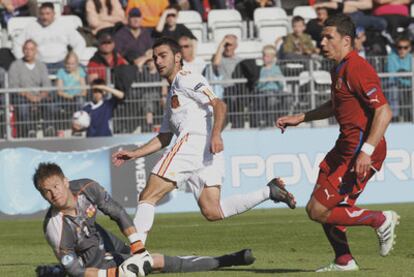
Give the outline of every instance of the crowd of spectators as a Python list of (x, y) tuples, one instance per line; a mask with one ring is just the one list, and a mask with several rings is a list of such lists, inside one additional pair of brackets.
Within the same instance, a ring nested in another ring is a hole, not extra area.
[[(412, 71), (411, 41), (414, 24), (409, 14), (410, 0), (299, 1), (303, 5), (313, 4), (317, 17), (308, 21), (300, 16), (292, 16), (291, 21), (292, 32), (283, 37), (274, 37), (275, 45), (265, 45), (262, 50), (262, 66), (257, 66), (255, 61), (242, 59), (237, 53), (238, 44), (243, 43), (235, 34), (224, 35), (210, 61), (197, 57), (197, 45), (201, 43), (185, 25), (176, 22), (181, 9), (197, 10), (205, 21), (209, 10), (216, 8), (230, 8), (238, 10), (244, 20), (252, 20), (254, 8), (271, 7), (284, 2), (268, 0), (183, 0), (179, 1), (155, 0), (69, 0), (63, 10), (64, 14), (77, 14), (85, 25), (77, 29), (67, 27), (56, 13), (54, 4), (49, 2), (39, 4), (34, 0), (21, 1), (1, 1), (1, 21), (5, 28), (10, 17), (25, 15), (37, 16), (37, 20), (26, 27), (20, 35), (13, 39), (12, 52), (16, 59), (8, 70), (10, 88), (38, 88), (14, 94), (11, 100), (15, 111), (18, 137), (33, 137), (40, 128), (45, 135), (56, 136), (59, 129), (72, 127), (69, 119), (63, 127), (53, 123), (58, 119), (69, 118), (73, 112), (83, 109), (88, 100), (92, 100), (87, 111), (92, 114), (97, 103), (113, 103), (106, 114), (109, 122), (117, 106), (130, 117), (139, 114), (144, 120), (131, 120), (133, 127), (122, 129), (127, 132), (140, 131), (152, 131), (159, 122), (167, 90), (165, 86), (135, 90), (130, 88), (133, 82), (162, 82), (152, 60), (151, 46), (157, 37), (170, 36), (177, 40), (182, 49), (184, 69), (205, 75), (209, 80), (227, 80), (243, 76), (248, 79), (248, 91), (257, 97), (255, 101), (246, 102), (238, 85), (231, 82), (225, 82), (213, 86), (216, 94), (224, 99), (229, 108), (229, 122), (234, 129), (243, 127), (243, 112), (246, 108), (256, 115), (250, 122), (252, 127), (271, 127), (276, 113), (285, 102), (286, 84), (281, 80), (262, 81), (271, 78), (283, 78), (284, 71), (279, 64), (284, 61), (317, 59), (321, 57), (321, 34), (324, 22), (333, 13), (346, 13), (353, 19), (358, 29), (354, 47), (361, 56), (385, 55), (387, 60), (385, 67), (388, 72)], [(411, 116), (403, 118), (399, 108), (411, 99), (411, 78), (389, 78), (387, 85), (391, 88), (386, 92), (394, 113), (394, 121), (409, 120)], [(79, 63), (79, 58), (90, 44), (98, 48), (85, 67)], [(113, 131), (109, 124), (104, 131), (88, 131), (88, 136), (111, 135)], [(93, 93), (88, 95), (86, 86), (91, 83)], [(106, 94), (113, 95), (112, 100), (106, 100)], [(103, 84), (116, 84), (113, 89)], [(387, 56), (386, 44), (391, 47)], [(53, 85), (57, 90), (50, 90)], [(98, 99), (98, 91), (102, 98)], [(402, 89), (408, 92), (402, 94)]]

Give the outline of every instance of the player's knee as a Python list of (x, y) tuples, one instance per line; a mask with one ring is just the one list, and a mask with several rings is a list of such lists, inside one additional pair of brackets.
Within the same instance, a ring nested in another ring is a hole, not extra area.
[(146, 191), (144, 190), (139, 196), (139, 201), (143, 201), (155, 204), (163, 197), (163, 194), (159, 191)]
[(308, 203), (306, 207), (306, 211), (309, 218), (314, 221), (319, 222), (321, 221), (322, 217), (322, 213), (314, 207), (315, 206), (311, 204), (313, 203)]
[(214, 221), (221, 220), (222, 218), (222, 216), (217, 209), (207, 208), (203, 208), (202, 207), (201, 212), (205, 218), (209, 221)]
[(154, 188), (152, 187), (147, 189), (147, 187), (140, 193), (139, 197), (139, 201), (143, 201), (155, 204), (165, 196), (169, 191), (169, 190), (161, 188)]

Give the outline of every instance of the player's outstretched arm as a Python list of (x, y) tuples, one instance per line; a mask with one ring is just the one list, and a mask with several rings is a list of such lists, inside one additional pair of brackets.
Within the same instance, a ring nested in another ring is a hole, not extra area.
[(304, 116), (304, 121), (302, 122), (307, 122), (317, 120), (325, 119), (333, 116), (334, 114), (334, 112), (331, 99), (320, 106), (312, 110), (305, 113)]
[(384, 135), (387, 128), (392, 118), (392, 112), (388, 104), (385, 104), (375, 109), (373, 120), (369, 134), (367, 139), (363, 145), (355, 163), (355, 171), (358, 177), (363, 178), (367, 174), (371, 167), (371, 155), (377, 145), (380, 141)]
[(281, 129), (282, 133), (285, 133), (284, 132), (288, 126), (296, 126), (303, 122), (305, 122), (324, 119), (333, 116), (333, 109), (331, 100), (329, 100), (329, 101), (314, 109), (305, 113), (296, 114), (294, 115), (284, 116), (280, 118), (278, 118), (276, 122), (276, 127), (280, 129)]
[(227, 107), (225, 103), (220, 99), (218, 98), (214, 98), (210, 103), (213, 108), (214, 118), (211, 141), (211, 152), (214, 154), (223, 151), (224, 147), (223, 141), (221, 135), (221, 133), (224, 127), (226, 118), (227, 111)]
[(131, 151), (123, 150), (116, 152), (112, 155), (112, 163), (118, 167), (122, 165), (125, 161), (146, 156), (155, 152), (167, 146), (171, 141), (173, 134), (171, 133), (159, 133), (158, 135), (145, 144)]
[(291, 115), (281, 117), (276, 120), (276, 127), (280, 129), (282, 133), (284, 133), (287, 127), (290, 126), (296, 126), (303, 122), (305, 117), (305, 114), (303, 113), (299, 114)]

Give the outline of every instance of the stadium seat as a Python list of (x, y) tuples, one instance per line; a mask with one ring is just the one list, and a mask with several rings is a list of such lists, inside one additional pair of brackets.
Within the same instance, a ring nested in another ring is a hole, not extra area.
[(306, 23), (311, 19), (313, 19), (317, 17), (315, 9), (310, 6), (298, 6), (293, 9), (293, 16), (300, 16), (304, 18)]
[(240, 39), (242, 38), (243, 30), (243, 26), (242, 19), (240, 13), (236, 10), (227, 10), (221, 9), (223, 10), (211, 10), (208, 15), (208, 27), (211, 32), (212, 39), (217, 42), (221, 41), (224, 36), (228, 34), (234, 34)]
[[(331, 85), (331, 76), (329, 72), (320, 70), (322, 71), (317, 70), (312, 72), (313, 80), (314, 78), (315, 85), (325, 86), (327, 87)], [(301, 86), (308, 83), (312, 77), (310, 77), (310, 72), (308, 71), (304, 71), (300, 73), (299, 78), (299, 83)], [(324, 90), (323, 92), (330, 92), (329, 88), (328, 90)]]
[(278, 37), (282, 37), (288, 34), (289, 27), (289, 23), (288, 18), (286, 13), (283, 9), (276, 7), (272, 7), (270, 8), (259, 8), (255, 9), (254, 14), (254, 22), (258, 37), (262, 42), (267, 43), (271, 43), (273, 44)]
[(215, 53), (218, 46), (218, 43), (214, 42), (209, 42), (205, 43), (197, 43), (197, 56), (209, 62), (211, 61), (212, 57)]
[[(238, 46), (236, 50), (236, 55), (243, 58), (250, 58), (259, 59), (261, 58), (261, 54), (263, 43), (259, 41), (239, 41)], [(205, 43), (197, 43), (197, 56), (203, 59), (208, 62), (211, 62), (212, 57), (215, 53), (217, 49), (219, 42), (209, 42)]]
[(62, 15), (59, 20), (61, 21), (64, 26), (68, 28), (72, 28), (76, 30), (78, 27), (82, 27), (82, 21), (78, 16), (74, 15)]
[(177, 23), (179, 23), (183, 24), (192, 31), (192, 32), (199, 42), (201, 42), (205, 40), (203, 24), (201, 16), (198, 12), (187, 10), (189, 11), (184, 10), (186, 11), (180, 11), (178, 15)]
[[(14, 40), (23, 32), (27, 25), (33, 23), (37, 20), (36, 17), (13, 17), (9, 20), (8, 25), (8, 34), (9, 36), (12, 41)], [(80, 18), (78, 16), (74, 15), (67, 15), (63, 16), (60, 16), (59, 19), (62, 23), (65, 29), (66, 28), (72, 28), (76, 30), (77, 28), (82, 26), (82, 22)]]
[[(293, 10), (296, 6), (300, 6), (309, 4), (309, 0), (276, 0), (276, 4), (277, 7), (280, 7), (284, 9), (286, 13), (290, 15), (293, 14)], [(278, 2), (280, 2), (280, 4), (277, 3)]]
[(256, 40), (252, 41), (240, 41), (236, 50), (236, 52), (237, 56), (248, 59), (257, 59), (261, 58), (262, 54), (261, 52), (264, 44), (259, 41)]
[(89, 62), (90, 58), (94, 55), (97, 50), (97, 48), (95, 47), (86, 47), (82, 52), (81, 56), (79, 58), (79, 62), (86, 67)]
[(8, 27), (7, 25), (8, 30), (8, 34), (11, 40), (13, 40), (21, 34), (24, 30), (26, 26), (36, 21), (36, 17), (12, 17), (8, 22)]

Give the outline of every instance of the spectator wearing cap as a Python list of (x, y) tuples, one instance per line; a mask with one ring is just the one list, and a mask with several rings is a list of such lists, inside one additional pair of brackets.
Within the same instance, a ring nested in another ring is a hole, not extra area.
[(121, 5), (119, 0), (87, 0), (86, 5), (86, 17), (89, 28), (90, 27), (93, 34), (96, 35), (98, 31), (109, 28), (113, 28), (119, 22), (125, 25), (126, 21), (125, 13)]
[(91, 57), (87, 66), (89, 83), (98, 78), (108, 81), (106, 76), (107, 68), (109, 68), (112, 72), (115, 67), (128, 64), (126, 60), (115, 50), (115, 44), (111, 33), (104, 32), (99, 34), (97, 38), (98, 42), (98, 51)]
[(153, 41), (151, 36), (151, 32), (147, 29), (141, 27), (142, 15), (140, 9), (134, 8), (129, 11), (128, 16), (128, 24), (120, 29), (114, 36), (115, 46), (116, 50), (132, 64), (137, 62), (137, 60), (139, 57), (144, 55), (146, 51), (152, 47)]
[(126, 7), (127, 14), (133, 8), (139, 8), (143, 16), (142, 21), (141, 27), (154, 29), (157, 25), (158, 21), (160, 20), (160, 16), (163, 12), (169, 5), (169, 0), (128, 0), (127, 9)]
[(185, 36), (192, 39), (196, 39), (192, 32), (183, 24), (178, 24), (177, 21), (178, 14), (181, 9), (179, 5), (175, 4), (167, 7), (167, 8), (163, 13), (160, 19), (154, 32), (154, 37), (167, 36), (173, 38), (178, 41), (181, 36)]
[(13, 51), (16, 57), (19, 58), (23, 57), (22, 47), (24, 42), (31, 39), (37, 43), (38, 47), (39, 59), (46, 64), (50, 72), (56, 73), (54, 72), (59, 68), (63, 67), (63, 61), (68, 52), (68, 46), (70, 46), (78, 56), (82, 53), (86, 46), (85, 41), (79, 33), (73, 28), (68, 28), (61, 18), (55, 18), (54, 4), (46, 2), (39, 7), (39, 16), (38, 21), (28, 25), (25, 29), (22, 35), (18, 36), (13, 43)]

